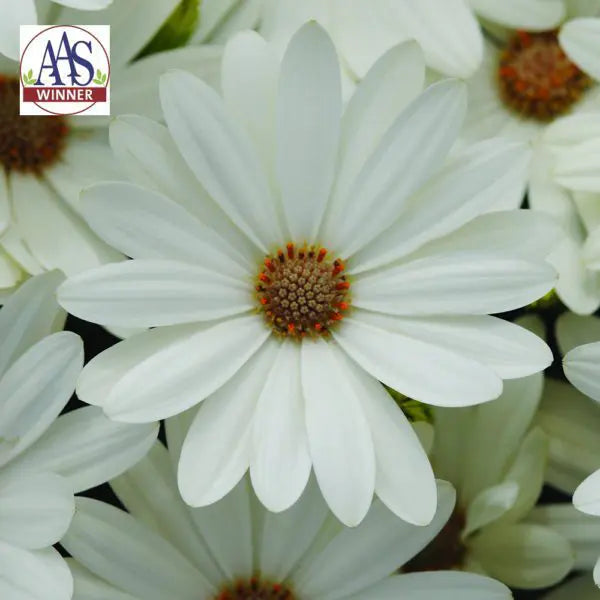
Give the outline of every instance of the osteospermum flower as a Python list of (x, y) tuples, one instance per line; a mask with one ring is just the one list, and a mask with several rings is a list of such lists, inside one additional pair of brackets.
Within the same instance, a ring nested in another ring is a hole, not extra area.
[(414, 43), (394, 49), (375, 66), (343, 113), (337, 58), (328, 36), (313, 22), (295, 36), (280, 66), (258, 34), (241, 34), (226, 47), (222, 77), (225, 98), (187, 72), (172, 72), (162, 79), (161, 96), (168, 129), (139, 118), (119, 119), (111, 130), (113, 148), (138, 185), (112, 182), (91, 187), (82, 198), (87, 221), (102, 237), (134, 260), (99, 268), (71, 278), (58, 290), (61, 303), (72, 313), (94, 322), (154, 328), (104, 352), (86, 367), (78, 387), (81, 397), (119, 421), (144, 422), (173, 416), (203, 401), (187, 437), (178, 472), (184, 500), (195, 506), (211, 504), (231, 490), (248, 468), (258, 496), (270, 510), (282, 511), (298, 500), (313, 467), (328, 504), (343, 523), (357, 525), (366, 514), (374, 492), (398, 515), (413, 523), (427, 524), (435, 511), (434, 479), (426, 457), (409, 424), (378, 381), (424, 402), (449, 406), (476, 404), (499, 396), (504, 378), (520, 377), (544, 368), (552, 359), (546, 344), (524, 329), (487, 315), (525, 304), (554, 286), (554, 273), (543, 260), (557, 234), (550, 220), (529, 211), (482, 214), (512, 193), (512, 178), (526, 157), (522, 147), (493, 140), (443, 162), (456, 137), (466, 107), (462, 83), (446, 81), (420, 94), (424, 66)]
[[(18, 63), (0, 56), (0, 294), (6, 293), (29, 275), (57, 268), (68, 274), (124, 258), (101, 241), (87, 228), (79, 213), (79, 193), (82, 187), (99, 180), (118, 180), (124, 177), (113, 158), (102, 130), (108, 123), (109, 117), (55, 117), (19, 116), (19, 98)], [(117, 2), (107, 10), (86, 13), (57, 7), (39, 20), (49, 23), (98, 23), (111, 25), (112, 60), (111, 67), (111, 108), (113, 115), (133, 111), (153, 116), (158, 116), (158, 76), (176, 64), (209, 76), (222, 53), (213, 47), (185, 48), (153, 55), (132, 63), (136, 56), (152, 38), (175, 6), (177, 2)], [(18, 23), (32, 23), (21, 14), (30, 0), (0, 1), (0, 40), (6, 40), (2, 28), (9, 27), (18, 34)], [(9, 10), (11, 18), (4, 18), (2, 10)], [(96, 5), (108, 3), (96, 1)]]
[(385, 598), (434, 597), (438, 595), (464, 600), (499, 600), (511, 598), (511, 593), (502, 584), (482, 576), (447, 572), (407, 575), (393, 575), (396, 566), (408, 560), (436, 535), (452, 511), (454, 492), (449, 484), (439, 481), (439, 505), (432, 523), (425, 527), (416, 527), (399, 520), (380, 501), (373, 505), (361, 526), (355, 529), (343, 528), (327, 510), (312, 480), (296, 505), (281, 514), (268, 513), (258, 505), (245, 479), (230, 494), (214, 506), (191, 510), (179, 498), (171, 461), (165, 448), (157, 443), (148, 456), (138, 466), (112, 482), (113, 489), (132, 515), (92, 499), (77, 499), (77, 510), (71, 526), (62, 543), (77, 562), (71, 563), (75, 581), (74, 600), (95, 597), (108, 599), (127, 598), (133, 600), (237, 600), (286, 600), (327, 598), (373, 600)]
[[(588, 343), (575, 347), (566, 354), (563, 360), (563, 367), (566, 376), (573, 385), (582, 392), (597, 402), (600, 402), (600, 341)], [(600, 470), (597, 470), (583, 481), (575, 491), (573, 497), (573, 504), (578, 510), (589, 515), (600, 516)], [(596, 584), (600, 586), (600, 559), (598, 559), (593, 570), (593, 577)]]
[(8, 300), (0, 311), (0, 587), (3, 597), (37, 600), (71, 600), (72, 580), (66, 564), (52, 547), (66, 531), (74, 511), (73, 493), (95, 486), (121, 473), (140, 459), (150, 448), (157, 435), (157, 426), (129, 426), (112, 422), (96, 407), (87, 407), (56, 418), (71, 396), (83, 362), (83, 348), (80, 338), (71, 332), (55, 332), (64, 323), (64, 312), (58, 308), (55, 297), (56, 287), (63, 278), (55, 272), (32, 278)]
[(434, 440), (432, 459), (435, 475), (449, 480), (456, 486), (457, 500), (454, 512), (441, 532), (425, 550), (404, 566), (404, 572), (418, 572), (433, 569), (455, 569), (485, 573), (513, 587), (529, 589), (547, 587), (562, 580), (574, 565), (574, 551), (567, 537), (553, 527), (553, 523), (536, 522), (530, 514), (543, 487), (546, 459), (547, 441), (543, 431), (531, 425), (542, 394), (543, 374), (537, 374), (505, 383), (505, 390), (500, 398), (480, 406), (454, 409), (435, 409), (434, 414)]

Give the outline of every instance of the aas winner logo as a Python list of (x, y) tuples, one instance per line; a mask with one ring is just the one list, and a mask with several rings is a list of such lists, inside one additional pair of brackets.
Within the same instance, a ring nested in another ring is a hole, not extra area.
[(20, 70), (21, 90), (20, 115), (110, 115), (110, 59), (109, 55), (110, 37), (109, 26), (58, 26), (50, 27), (40, 26), (21, 26), (21, 57)]

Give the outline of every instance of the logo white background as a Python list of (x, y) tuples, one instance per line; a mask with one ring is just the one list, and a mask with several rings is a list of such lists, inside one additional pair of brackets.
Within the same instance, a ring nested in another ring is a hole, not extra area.
[[(110, 115), (110, 26), (54, 26), (22, 25), (20, 29), (21, 62), (20, 71), (20, 115)], [(89, 99), (105, 95), (106, 100), (93, 101)], [(29, 96), (34, 95), (36, 101), (25, 101), (25, 95)], [(64, 98), (70, 101), (56, 101), (57, 97)], [(42, 101), (51, 98), (55, 101)], [(106, 88), (104, 92), (99, 88)]]

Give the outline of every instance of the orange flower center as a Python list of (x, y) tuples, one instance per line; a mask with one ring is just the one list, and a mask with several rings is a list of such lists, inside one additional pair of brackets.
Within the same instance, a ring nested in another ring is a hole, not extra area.
[(333, 326), (343, 318), (343, 314), (349, 307), (349, 292), (350, 284), (344, 273), (344, 264), (340, 259), (330, 260), (326, 249), (316, 246), (296, 248), (293, 243), (289, 243), (284, 251), (279, 249), (276, 254), (265, 258), (264, 265), (259, 274), (256, 287), (258, 302), (267, 322), (276, 334), (300, 339), (306, 336), (327, 335)]
[(579, 100), (583, 92), (590, 84), (590, 79), (565, 54), (559, 44), (556, 32), (529, 33), (520, 31), (510, 41), (500, 57), (498, 76), (500, 94), (505, 104), (524, 117), (547, 121), (567, 112), (572, 105)]
[(248, 580), (241, 580), (226, 586), (221, 590), (214, 600), (295, 600), (295, 596), (288, 587), (284, 585), (263, 580), (258, 577), (253, 577)]
[(4, 167), (5, 171), (15, 171), (38, 174), (42, 172), (44, 168), (56, 162), (60, 157), (65, 146), (68, 129), (65, 118), (60, 116), (19, 116), (19, 95), (20, 91), (18, 78), (0, 76), (0, 166)]

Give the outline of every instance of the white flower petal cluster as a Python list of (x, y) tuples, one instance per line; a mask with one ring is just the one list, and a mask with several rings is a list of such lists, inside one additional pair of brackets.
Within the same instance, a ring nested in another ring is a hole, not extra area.
[(63, 278), (58, 272), (52, 272), (29, 279), (6, 303), (0, 312), (0, 587), (4, 597), (67, 600), (71, 598), (73, 584), (69, 570), (52, 545), (60, 540), (68, 528), (75, 510), (73, 494), (95, 486), (122, 473), (146, 454), (156, 438), (159, 429), (154, 425), (125, 425), (111, 421), (96, 407), (82, 408), (57, 417), (72, 395), (83, 363), (83, 347), (81, 339), (72, 332), (60, 332), (65, 316), (55, 300), (56, 287)]
[[(465, 112), (464, 86), (454, 81), (441, 82), (421, 92), (424, 66), (413, 43), (388, 52), (363, 81), (345, 110), (342, 106), (338, 64), (331, 41), (316, 23), (304, 26), (291, 42), (280, 66), (258, 34), (242, 33), (226, 47), (222, 71), (223, 100), (211, 88), (185, 72), (165, 74), (160, 89), (167, 128), (143, 119), (121, 118), (110, 128), (113, 147), (136, 183), (96, 184), (83, 193), (82, 206), (87, 221), (99, 236), (134, 260), (105, 266), (70, 278), (59, 290), (60, 303), (75, 315), (108, 326), (152, 327), (98, 356), (85, 369), (77, 389), (81, 397), (120, 421), (145, 422), (175, 415), (203, 401), (184, 445), (178, 476), (182, 493), (188, 503), (202, 507), (229, 492), (249, 468), (258, 497), (272, 510), (283, 510), (298, 500), (312, 468), (331, 509), (345, 524), (357, 525), (366, 514), (374, 492), (402, 519), (426, 525), (436, 508), (433, 475), (418, 440), (379, 382), (427, 403), (446, 406), (473, 405), (500, 396), (503, 381), (540, 371), (552, 360), (547, 346), (530, 332), (486, 314), (514, 309), (546, 293), (556, 278), (544, 260), (559, 231), (544, 215), (514, 211), (486, 213), (512, 192), (511, 175), (527, 161), (523, 147), (494, 140), (448, 157)], [(339, 279), (323, 279), (314, 289), (308, 272), (287, 281), (287, 264), (291, 270), (311, 252), (318, 258)], [(303, 318), (327, 284), (344, 293), (315, 322)], [(306, 310), (294, 309), (297, 286), (302, 286)], [(272, 280), (284, 288), (285, 300), (270, 297)], [(380, 84), (393, 95), (380, 97)]]
[(406, 597), (434, 597), (439, 594), (458, 600), (498, 600), (511, 598), (509, 590), (499, 583), (480, 575), (452, 572), (389, 575), (423, 548), (443, 526), (453, 509), (455, 498), (454, 490), (446, 482), (438, 482), (438, 507), (431, 523), (423, 527), (407, 524), (396, 517), (381, 502), (375, 502), (360, 526), (352, 529), (344, 528), (329, 512), (314, 481), (310, 481), (303, 495), (291, 509), (275, 514), (257, 506), (248, 481), (242, 480), (226, 498), (209, 507), (192, 509), (181, 502), (176, 484), (172, 458), (162, 445), (157, 443), (146, 458), (124, 475), (112, 481), (112, 487), (131, 515), (91, 499), (79, 498), (73, 524), (62, 542), (77, 562), (73, 566), (76, 597), (142, 600), (176, 600), (226, 598), (327, 598), (376, 600)]

